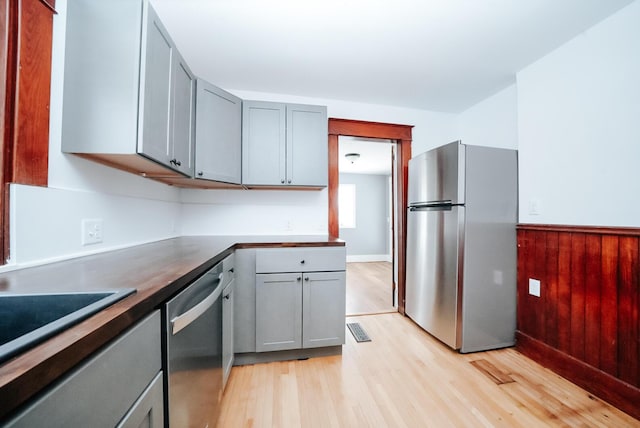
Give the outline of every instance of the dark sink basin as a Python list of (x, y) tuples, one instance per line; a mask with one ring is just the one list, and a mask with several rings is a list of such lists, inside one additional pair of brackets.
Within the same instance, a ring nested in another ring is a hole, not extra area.
[(38, 294), (0, 294), (0, 364), (19, 353), (24, 351), (51, 336), (87, 318), (98, 311), (133, 293), (135, 289), (124, 289), (111, 291)]

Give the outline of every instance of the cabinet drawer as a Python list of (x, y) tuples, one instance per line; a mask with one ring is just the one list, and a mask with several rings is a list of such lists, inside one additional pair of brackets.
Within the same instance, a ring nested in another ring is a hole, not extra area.
[(344, 246), (338, 247), (308, 247), (256, 249), (256, 273), (299, 272), (322, 271), (341, 271), (346, 269), (346, 251)]

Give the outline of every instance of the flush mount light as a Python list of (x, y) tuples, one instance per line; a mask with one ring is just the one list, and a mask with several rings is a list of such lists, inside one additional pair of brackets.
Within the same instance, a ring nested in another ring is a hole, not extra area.
[(358, 158), (359, 160), (360, 155), (359, 153), (347, 153), (345, 156), (345, 158), (351, 162), (353, 164)]

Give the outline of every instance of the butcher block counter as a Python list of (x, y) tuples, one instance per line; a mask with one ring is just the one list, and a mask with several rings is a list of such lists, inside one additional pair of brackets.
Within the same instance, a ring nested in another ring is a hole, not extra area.
[(273, 247), (344, 246), (344, 241), (332, 237), (311, 235), (307, 236), (206, 236), (180, 237), (128, 248), (0, 274), (0, 293), (17, 294), (114, 290), (122, 288), (134, 288), (136, 292), (12, 359), (0, 365), (0, 419), (4, 417), (75, 366), (140, 320), (236, 249), (243, 248)]

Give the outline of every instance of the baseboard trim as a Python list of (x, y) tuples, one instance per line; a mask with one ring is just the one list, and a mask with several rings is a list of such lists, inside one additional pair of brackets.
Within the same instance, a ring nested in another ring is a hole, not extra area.
[(640, 408), (638, 404), (640, 400), (640, 389), (585, 363), (517, 330), (516, 332), (516, 348), (519, 352), (597, 396), (637, 419), (640, 419)]
[(342, 354), (342, 345), (333, 346), (316, 348), (309, 348), (278, 351), (254, 353), (237, 353), (234, 357), (234, 366), (248, 365), (252, 364), (293, 360), (304, 359), (318, 357), (338, 355)]
[(354, 262), (391, 262), (392, 260), (391, 255), (379, 254), (381, 255), (347, 255), (346, 259), (347, 263)]

